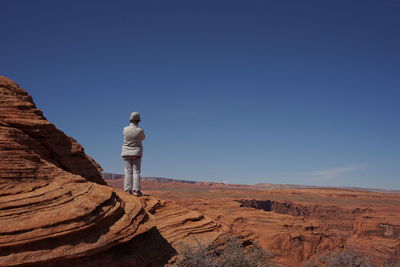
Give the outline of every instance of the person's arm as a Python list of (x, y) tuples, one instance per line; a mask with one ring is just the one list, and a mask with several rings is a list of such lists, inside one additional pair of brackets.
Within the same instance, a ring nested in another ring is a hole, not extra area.
[(141, 127), (141, 132), (142, 140), (146, 139), (145, 138), (145, 134), (143, 129)]

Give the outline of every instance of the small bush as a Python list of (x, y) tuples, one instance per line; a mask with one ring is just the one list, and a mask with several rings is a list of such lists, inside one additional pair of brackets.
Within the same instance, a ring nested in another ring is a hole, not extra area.
[(192, 247), (188, 246), (184, 246), (178, 261), (178, 267), (195, 267), (199, 266), (210, 267), (217, 267), (215, 259), (217, 256), (215, 252), (208, 249), (207, 245), (201, 244), (196, 238), (195, 240), (196, 244)]
[(254, 243), (246, 247), (243, 244), (239, 238), (234, 238), (228, 237), (224, 239), (222, 248), (214, 248), (203, 245), (197, 240), (195, 240), (196, 245), (191, 247), (184, 247), (177, 265), (183, 267), (269, 267), (274, 266), (272, 260), (272, 255), (264, 250)]
[(317, 267), (321, 266), (328, 267), (371, 267), (375, 266), (370, 262), (369, 256), (362, 254), (354, 249), (350, 247), (346, 249), (338, 252), (334, 252), (326, 253), (320, 256), (313, 261), (310, 261), (305, 264), (304, 267)]

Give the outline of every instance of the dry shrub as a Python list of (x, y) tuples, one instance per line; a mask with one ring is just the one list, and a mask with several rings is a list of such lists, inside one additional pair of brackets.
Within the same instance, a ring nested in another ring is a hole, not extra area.
[(257, 244), (253, 243), (245, 247), (239, 238), (226, 237), (223, 242), (224, 246), (223, 247), (217, 248), (211, 246), (207, 246), (195, 239), (195, 246), (190, 247), (186, 246), (183, 250), (178, 261), (178, 266), (183, 267), (270, 267), (275, 266), (272, 261), (272, 255), (261, 248)]
[(308, 261), (303, 267), (317, 267), (321, 266), (328, 267), (371, 267), (375, 266), (370, 262), (369, 256), (362, 254), (353, 248), (349, 247), (341, 251), (326, 253), (320, 256), (313, 261)]
[(211, 250), (204, 244), (202, 244), (198, 239), (194, 239), (196, 245), (192, 246), (183, 245), (182, 253), (179, 255), (178, 266), (181, 267), (186, 267), (184, 266), (193, 267), (201, 266), (208, 267), (217, 267), (215, 260), (217, 256), (215, 252)]

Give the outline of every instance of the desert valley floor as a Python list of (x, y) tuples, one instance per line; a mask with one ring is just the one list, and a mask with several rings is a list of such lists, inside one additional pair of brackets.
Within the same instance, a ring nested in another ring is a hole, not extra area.
[[(391, 258), (395, 260), (400, 254), (400, 194), (329, 188), (265, 189), (261, 187), (237, 185), (227, 185), (215, 183), (190, 183), (174, 181), (161, 182), (148, 179), (142, 183), (144, 193), (198, 212), (207, 216), (219, 223), (231, 234), (237, 234), (252, 240), (257, 240), (260, 245), (274, 254), (274, 260), (286, 266), (300, 266), (309, 259), (328, 251), (340, 248), (353, 247), (365, 254), (370, 255), (375, 263), (380, 265), (387, 259)], [(123, 179), (105, 179), (108, 184), (121, 189), (123, 184)]]

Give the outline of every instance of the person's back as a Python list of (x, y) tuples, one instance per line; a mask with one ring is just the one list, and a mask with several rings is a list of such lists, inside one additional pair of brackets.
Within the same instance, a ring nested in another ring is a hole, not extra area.
[(133, 123), (130, 123), (130, 125), (124, 128), (123, 131), (124, 139), (123, 143), (121, 156), (142, 156), (143, 149), (142, 142), (145, 139), (144, 130)]
[(130, 194), (134, 193), (134, 194), (138, 196), (142, 195), (140, 188), (140, 183), (141, 161), (143, 153), (143, 149), (142, 142), (145, 138), (144, 130), (138, 126), (140, 119), (140, 114), (137, 112), (133, 112), (130, 117), (130, 124), (123, 129), (124, 140), (123, 142), (121, 155), (124, 162), (125, 175), (124, 184), (124, 190)]

